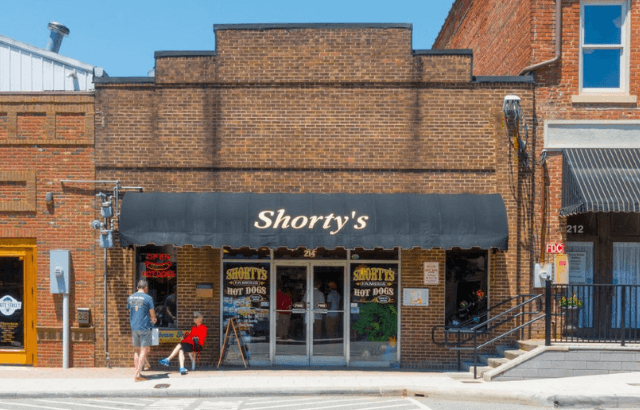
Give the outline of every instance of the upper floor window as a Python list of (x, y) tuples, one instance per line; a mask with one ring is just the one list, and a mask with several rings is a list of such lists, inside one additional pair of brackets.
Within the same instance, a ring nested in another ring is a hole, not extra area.
[(592, 93), (626, 93), (628, 78), (628, 54), (627, 1), (583, 0), (581, 16), (581, 92)]

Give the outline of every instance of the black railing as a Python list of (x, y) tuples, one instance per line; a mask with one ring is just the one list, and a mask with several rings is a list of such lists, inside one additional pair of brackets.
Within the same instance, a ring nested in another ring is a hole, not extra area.
[(624, 346), (628, 342), (640, 343), (640, 285), (583, 284), (585, 285), (552, 285), (550, 292), (550, 324), (546, 331), (554, 342), (593, 343), (619, 343)]
[[(444, 346), (451, 350), (457, 351), (458, 370), (461, 370), (461, 351), (473, 351), (474, 365), (474, 378), (477, 378), (478, 352), (493, 343), (517, 332), (523, 332), (526, 327), (543, 318), (541, 303), (543, 295), (520, 295), (508, 298), (486, 310), (484, 317), (489, 318), (468, 327), (436, 326), (432, 328), (432, 340), (434, 344)], [(443, 340), (438, 342), (435, 335), (442, 330)], [(508, 329), (501, 331), (496, 330), (504, 324), (509, 324)], [(499, 312), (492, 316), (491, 312)], [(515, 303), (513, 307), (507, 307)], [(481, 342), (478, 337), (483, 338)]]
[[(474, 378), (477, 378), (478, 352), (493, 343), (517, 332), (521, 332), (519, 338), (524, 339), (524, 329), (541, 319), (545, 318), (545, 345), (549, 346), (552, 342), (563, 343), (620, 343), (623, 347), (627, 342), (640, 343), (640, 285), (618, 285), (596, 284), (574, 285), (554, 285), (546, 281), (545, 292), (541, 294), (513, 296), (473, 316), (475, 320), (458, 323), (454, 326), (436, 326), (432, 328), (432, 342), (457, 352), (458, 370), (461, 370), (461, 351), (473, 352), (474, 366)], [(457, 312), (453, 315), (460, 318), (468, 307)], [(436, 335), (442, 334), (442, 340), (436, 340)], [(541, 306), (542, 300), (546, 301), (544, 311)], [(504, 324), (510, 325), (505, 328), (497, 329)], [(499, 312), (493, 316), (491, 312)], [(478, 321), (478, 316), (484, 320)]]

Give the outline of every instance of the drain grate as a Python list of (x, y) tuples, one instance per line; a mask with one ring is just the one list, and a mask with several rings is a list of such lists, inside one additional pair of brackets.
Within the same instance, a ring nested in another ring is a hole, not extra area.
[(163, 384), (158, 384), (153, 387), (157, 389), (162, 389), (169, 388), (170, 386), (170, 384), (166, 384), (167, 383)]

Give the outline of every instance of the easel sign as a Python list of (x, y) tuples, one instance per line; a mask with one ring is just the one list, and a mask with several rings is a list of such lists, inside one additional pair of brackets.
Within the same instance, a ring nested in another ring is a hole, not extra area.
[(239, 353), (245, 368), (247, 368), (247, 364), (244, 355), (244, 347), (241, 342), (241, 338), (239, 337), (235, 323), (235, 318), (233, 317), (228, 320), (225, 332), (223, 343), (220, 354), (220, 357), (217, 366), (218, 369), (222, 361), (225, 356), (226, 351), (228, 353), (227, 345), (231, 342), (230, 333), (230, 329), (232, 329), (235, 336), (235, 338), (238, 348)]

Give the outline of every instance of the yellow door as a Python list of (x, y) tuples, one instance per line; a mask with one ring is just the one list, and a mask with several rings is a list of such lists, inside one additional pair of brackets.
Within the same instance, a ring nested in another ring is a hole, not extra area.
[(36, 297), (35, 292), (37, 271), (36, 266), (36, 247), (27, 245), (25, 240), (0, 240), (0, 364), (20, 364), (35, 365), (37, 344), (36, 335)]

